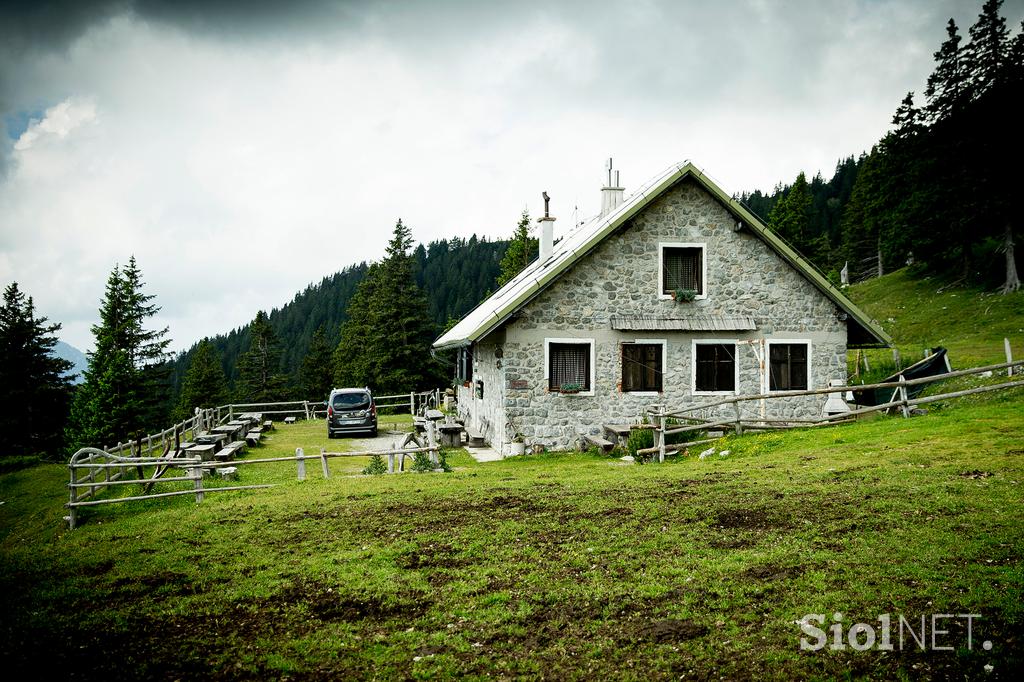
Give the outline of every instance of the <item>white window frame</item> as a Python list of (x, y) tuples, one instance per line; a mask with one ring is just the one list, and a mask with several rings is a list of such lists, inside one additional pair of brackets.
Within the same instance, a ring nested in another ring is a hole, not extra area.
[[(594, 396), (596, 387), (596, 343), (594, 338), (544, 338), (544, 385), (547, 392), (552, 394), (570, 396), (574, 395), (581, 396)], [(574, 394), (566, 394), (550, 389), (550, 344), (588, 344), (590, 348), (590, 389)]]
[[(695, 396), (740, 395), (740, 370), (739, 339), (721, 339), (707, 338), (705, 339), (693, 339), (691, 346), (691, 394)], [(696, 353), (698, 345), (730, 345), (734, 346), (735, 351), (734, 356), (734, 391), (698, 391), (696, 387), (697, 364)]]
[(662, 395), (665, 391), (668, 373), (667, 354), (667, 339), (646, 339), (639, 338), (631, 340), (624, 340), (620, 341), (620, 381), (623, 372), (622, 361), (621, 346), (637, 344), (656, 345), (661, 345), (662, 349), (661, 353), (662, 369), (662, 391), (628, 391), (622, 390), (621, 392), (626, 395), (641, 397), (657, 397)]
[(698, 243), (690, 242), (660, 242), (658, 245), (658, 271), (657, 290), (658, 298), (662, 300), (672, 300), (672, 294), (663, 294), (664, 270), (664, 252), (666, 248), (701, 248), (702, 279), (703, 292), (695, 296), (695, 300), (702, 300), (707, 298), (709, 285), (707, 275), (707, 242)]
[[(762, 388), (764, 393), (774, 393), (785, 392), (791, 390), (814, 390), (813, 376), (811, 372), (812, 368), (812, 341), (809, 339), (799, 339), (773, 338), (771, 339), (766, 339), (764, 384)], [(781, 345), (779, 344), (792, 345), (802, 344), (807, 346), (807, 389), (796, 389), (774, 390), (770, 389), (771, 367), (771, 345)]]

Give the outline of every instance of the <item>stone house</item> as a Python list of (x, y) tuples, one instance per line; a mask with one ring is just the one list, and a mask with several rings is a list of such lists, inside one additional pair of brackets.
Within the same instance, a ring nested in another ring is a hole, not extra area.
[[(482, 434), (495, 450), (508, 455), (513, 434), (520, 431), (529, 443), (560, 450), (575, 447), (584, 433), (601, 434), (603, 424), (633, 422), (654, 404), (676, 408), (710, 402), (718, 396), (828, 387), (831, 380), (845, 381), (847, 348), (889, 346), (890, 338), (845, 296), (742, 205), (733, 199), (692, 163), (686, 162), (673, 166), (627, 198), (611, 172), (602, 193), (602, 214), (553, 242), (553, 217), (542, 217), (539, 258), (434, 342), (437, 349), (458, 349), (458, 408), (468, 427)], [(821, 415), (824, 395), (743, 403), (744, 416), (792, 418)]]

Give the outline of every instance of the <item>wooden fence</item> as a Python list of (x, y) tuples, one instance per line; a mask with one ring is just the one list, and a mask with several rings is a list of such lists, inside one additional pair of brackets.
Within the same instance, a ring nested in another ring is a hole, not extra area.
[[(747, 431), (759, 431), (814, 427), (852, 421), (863, 415), (885, 410), (899, 410), (905, 418), (910, 416), (911, 408), (939, 401), (987, 392), (1024, 387), (1024, 379), (992, 384), (935, 395), (910, 397), (907, 388), (952, 378), (1006, 370), (1008, 378), (1013, 378), (1014, 368), (1024, 365), (1024, 359), (914, 379), (904, 379), (902, 375), (896, 382), (843, 386), (795, 391), (782, 391), (749, 395), (739, 395), (680, 409), (658, 409), (648, 412), (654, 420), (654, 447), (637, 450), (640, 455), (658, 454), (658, 461), (664, 461), (666, 454), (694, 445), (704, 444), (717, 439), (709, 438), (669, 445), (666, 441), (668, 436), (714, 429), (732, 429), (738, 436)], [(842, 394), (849, 391), (869, 391), (877, 389), (893, 390), (891, 401), (880, 404), (816, 418), (795, 419), (756, 417), (745, 417), (741, 414), (740, 403), (829, 394)], [(696, 417), (691, 413), (714, 408), (722, 408), (729, 405), (733, 407), (732, 414), (713, 419)], [(668, 424), (669, 419), (685, 420), (696, 423), (677, 425)]]
[[(302, 448), (297, 448), (295, 456), (203, 462), (200, 457), (188, 457), (186, 452), (179, 451), (175, 442), (175, 448), (157, 457), (146, 457), (135, 453), (125, 456), (96, 448), (81, 448), (69, 460), (69, 501), (66, 505), (69, 511), (65, 519), (72, 530), (76, 527), (78, 508), (133, 501), (195, 494), (197, 504), (203, 501), (205, 493), (268, 488), (273, 484), (203, 487), (203, 472), (220, 468), (288, 461), (296, 461), (298, 481), (307, 479), (305, 465), (308, 458)], [(427, 421), (428, 446), (408, 447), (409, 438), (401, 447), (375, 451), (351, 452), (328, 452), (322, 447), (317, 457), (321, 462), (324, 479), (330, 477), (328, 459), (340, 457), (367, 457), (379, 455), (388, 459), (388, 473), (404, 472), (405, 458), (424, 452), (429, 453), (432, 462), (436, 465), (440, 463), (440, 451), (435, 422)], [(131, 485), (141, 486), (142, 494), (115, 498), (91, 499), (99, 492), (113, 487)], [(161, 492), (150, 492), (157, 484), (193, 482), (193, 489)], [(198, 428), (191, 422), (214, 418), (215, 408), (201, 418), (199, 414), (185, 422), (192, 429)], [(171, 469), (184, 470), (185, 476), (164, 476)], [(180, 437), (179, 424), (168, 430), (173, 433), (176, 439)]]

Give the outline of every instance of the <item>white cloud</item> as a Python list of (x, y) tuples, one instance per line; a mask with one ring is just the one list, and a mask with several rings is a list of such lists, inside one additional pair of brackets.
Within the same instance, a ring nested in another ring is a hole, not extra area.
[(575, 205), (581, 216), (597, 211), (604, 158), (613, 155), (629, 190), (673, 162), (690, 157), (730, 190), (768, 188), (803, 171), (830, 173), (838, 157), (863, 151), (881, 135), (904, 92), (922, 87), (949, 8), (928, 3), (812, 4), (796, 8), (646, 2), (622, 12), (541, 4), (439, 9), (418, 4), (368, 14), (358, 28), (301, 31), (293, 25), (285, 36), (219, 35), (125, 15), (94, 25), (63, 53), (32, 54), (2, 73), (9, 82), (3, 100), (26, 112), (57, 101), (19, 137), (0, 194), (0, 283), (17, 280), (46, 315), (65, 324), (65, 340), (86, 349), (107, 275), (114, 264), (136, 255), (177, 349), (248, 322), (258, 309), (281, 305), (307, 284), (357, 261), (379, 258), (396, 218), (403, 217), (420, 241), (479, 233), (501, 238), (511, 232), (524, 205), (538, 214), (542, 189), (551, 193), (560, 230), (569, 227)]

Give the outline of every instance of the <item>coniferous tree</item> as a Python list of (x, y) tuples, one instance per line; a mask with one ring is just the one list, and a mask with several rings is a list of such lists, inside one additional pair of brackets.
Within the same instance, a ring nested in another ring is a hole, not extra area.
[(925, 92), (928, 103), (926, 109), (931, 122), (940, 121), (960, 110), (964, 104), (968, 94), (969, 74), (964, 64), (963, 52), (960, 46), (962, 38), (955, 22), (951, 17), (947, 24), (947, 38), (934, 54), (937, 64), (934, 72), (929, 76)]
[(151, 303), (155, 296), (143, 294), (141, 273), (133, 256), (125, 268), (115, 266), (108, 279), (100, 311), (100, 323), (92, 327), (95, 342), (83, 383), (76, 392), (71, 414), (69, 438), (74, 446), (104, 447), (145, 435), (145, 431), (162, 427), (163, 419), (158, 408), (164, 401), (166, 387), (163, 368), (168, 340), (163, 339), (168, 330), (147, 330), (146, 320), (158, 312), (160, 308)]
[(497, 286), (501, 287), (510, 281), (530, 263), (536, 256), (538, 245), (538, 240), (529, 236), (530, 220), (528, 211), (524, 210), (519, 221), (500, 264), (501, 271), (497, 280)]
[(775, 205), (768, 217), (770, 227), (792, 245), (799, 249), (805, 245), (811, 217), (812, 200), (805, 174), (800, 172), (791, 188), (784, 198)]
[(0, 458), (31, 455), (53, 455), (59, 451), (70, 392), (70, 362), (52, 355), (57, 340), (54, 334), (61, 328), (61, 324), (49, 324), (46, 317), (36, 317), (33, 301), (22, 293), (15, 282), (4, 290), (0, 313)]
[(441, 379), (438, 368), (430, 353), (434, 330), (425, 293), (415, 282), (413, 270), (414, 258), (408, 252), (412, 242), (409, 229), (400, 219), (396, 225), (384, 259), (371, 267), (348, 307), (348, 319), (341, 327), (341, 340), (335, 352), (335, 375), (337, 384), (343, 386), (368, 386), (379, 392), (407, 391), (428, 387)]
[(223, 405), (228, 399), (227, 383), (220, 359), (214, 346), (208, 339), (202, 339), (192, 356), (190, 365), (183, 382), (175, 413), (175, 420), (183, 420), (192, 416), (195, 408), (208, 408)]
[(287, 392), (287, 376), (281, 373), (281, 353), (277, 336), (269, 324), (266, 313), (260, 311), (250, 326), (250, 347), (240, 358), (238, 362), (239, 375), (237, 392), (242, 400), (254, 403), (272, 402), (283, 400)]
[(327, 397), (331, 391), (333, 374), (333, 355), (331, 346), (327, 339), (325, 327), (321, 325), (314, 333), (300, 371), (301, 386), (304, 398), (311, 398), (318, 399)]

